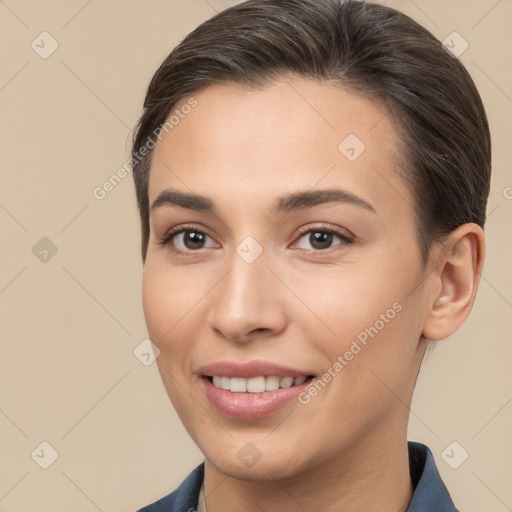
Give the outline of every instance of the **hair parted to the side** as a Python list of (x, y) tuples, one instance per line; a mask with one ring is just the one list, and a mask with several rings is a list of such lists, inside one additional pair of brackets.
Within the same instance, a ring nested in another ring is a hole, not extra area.
[(418, 241), (425, 264), (431, 245), (464, 223), (473, 222), (484, 227), (490, 183), (491, 145), (487, 118), (480, 96), (469, 74), (459, 60), (451, 56), (431, 33), (407, 16), (389, 7), (353, 0), (250, 0), (225, 10), (203, 23), (186, 37), (166, 58), (151, 80), (144, 103), (144, 110), (134, 133), (131, 159), (142, 232), (142, 258), (145, 262), (149, 236), (149, 206), (148, 187), (152, 150), (141, 152), (145, 145), (166, 122), (177, 102), (211, 84), (232, 82), (260, 88), (276, 79), (293, 76), (332, 82), (336, 86), (384, 103), (403, 142), (404, 152), (399, 171), (409, 185), (415, 201)]

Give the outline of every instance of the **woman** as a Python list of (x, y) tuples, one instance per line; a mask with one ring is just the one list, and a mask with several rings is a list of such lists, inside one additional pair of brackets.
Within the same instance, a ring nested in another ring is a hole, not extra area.
[(198, 510), (207, 512), (293, 510), (350, 511), (456, 511), (455, 507), (439, 475), (431, 452), (424, 444), (407, 442), (408, 414), (415, 382), (427, 346), (452, 335), (465, 321), (473, 305), (484, 260), (484, 224), (490, 177), (490, 135), (482, 101), (466, 69), (427, 30), (394, 9), (352, 0), (252, 0), (223, 11), (197, 28), (166, 58), (151, 81), (133, 143), (132, 163), (142, 230), (143, 307), (150, 338), (160, 351), (157, 362), (165, 388), (186, 429), (206, 458), (173, 493), (140, 510), (152, 512)]

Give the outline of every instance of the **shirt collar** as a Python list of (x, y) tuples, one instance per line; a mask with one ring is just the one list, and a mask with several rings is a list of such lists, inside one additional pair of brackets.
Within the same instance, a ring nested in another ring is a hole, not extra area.
[[(437, 469), (431, 450), (424, 444), (408, 441), (410, 471), (411, 479), (414, 490), (413, 497), (406, 512), (460, 512), (455, 507), (449, 493), (444, 484)], [(174, 492), (138, 512), (182, 511), (195, 510), (197, 509), (199, 495), (204, 476), (204, 461), (193, 470)]]
[(411, 480), (413, 484), (414, 490), (413, 496), (409, 506), (406, 512), (427, 512), (435, 510), (437, 512), (459, 512), (455, 507), (448, 491), (443, 482), (436, 466), (432, 452), (426, 445), (420, 443), (408, 441), (408, 445)]

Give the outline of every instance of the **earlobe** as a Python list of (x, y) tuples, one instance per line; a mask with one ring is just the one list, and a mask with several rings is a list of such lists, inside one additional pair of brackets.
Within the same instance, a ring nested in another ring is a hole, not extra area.
[(431, 284), (432, 293), (428, 300), (429, 307), (425, 321), (422, 334), (427, 340), (439, 341), (453, 334), (464, 322), (468, 316), (473, 306), (483, 266), (485, 250), (485, 237), (481, 227), (472, 223), (467, 223), (454, 230), (435, 254), (435, 269), (429, 277)]

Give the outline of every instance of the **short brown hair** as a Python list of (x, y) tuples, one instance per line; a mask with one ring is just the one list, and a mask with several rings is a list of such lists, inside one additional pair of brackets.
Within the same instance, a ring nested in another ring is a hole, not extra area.
[(484, 227), (490, 183), (491, 159), (490, 134), (485, 110), (475, 84), (462, 64), (447, 52), (432, 34), (409, 17), (389, 7), (353, 0), (249, 0), (221, 12), (195, 29), (168, 55), (152, 78), (144, 102), (144, 110), (134, 133), (131, 159), (142, 232), (142, 258), (145, 262), (149, 236), (149, 206), (148, 187), (152, 150), (141, 158), (141, 150), (166, 122), (174, 105), (183, 98), (211, 84), (232, 82), (257, 87), (289, 75), (332, 82), (336, 86), (386, 103), (405, 147), (401, 172), (411, 188), (415, 203), (418, 239), (425, 264), (431, 245), (462, 224), (472, 222)]

